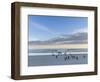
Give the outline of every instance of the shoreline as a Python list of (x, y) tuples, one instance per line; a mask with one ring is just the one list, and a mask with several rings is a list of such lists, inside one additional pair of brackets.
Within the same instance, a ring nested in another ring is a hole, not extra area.
[(71, 48), (69, 49), (76, 48), (88, 48), (88, 44), (66, 44), (62, 45), (32, 45), (28, 47), (32, 49), (38, 48), (42, 48), (40, 49), (47, 48), (51, 49), (56, 48)]

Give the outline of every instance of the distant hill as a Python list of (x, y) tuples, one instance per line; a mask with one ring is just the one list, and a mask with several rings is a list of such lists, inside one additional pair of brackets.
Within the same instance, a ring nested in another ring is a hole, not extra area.
[(79, 33), (69, 34), (70, 35), (66, 34), (62, 35), (58, 37), (52, 38), (48, 40), (43, 41), (37, 40), (39, 41), (29, 41), (29, 45), (46, 45), (50, 44), (48, 45), (53, 44), (78, 44), (87, 43), (88, 36), (87, 32), (77, 32)]

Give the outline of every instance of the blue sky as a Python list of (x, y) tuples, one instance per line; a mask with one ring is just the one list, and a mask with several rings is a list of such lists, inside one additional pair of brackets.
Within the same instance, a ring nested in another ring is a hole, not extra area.
[(50, 39), (55, 37), (59, 37), (61, 35), (69, 34), (74, 33), (87, 31), (88, 23), (88, 18), (86, 17), (73, 17), (67, 16), (69, 17), (65, 16), (41, 16), (33, 15), (29, 15), (28, 18), (28, 29), (29, 37), (29, 41), (33, 41), (40, 40), (42, 41)]

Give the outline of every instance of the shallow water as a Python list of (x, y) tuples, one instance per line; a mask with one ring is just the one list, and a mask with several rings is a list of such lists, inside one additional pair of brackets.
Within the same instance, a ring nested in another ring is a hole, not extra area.
[(87, 54), (88, 50), (86, 49), (31, 49), (33, 50), (29, 50), (28, 59), (28, 66), (45, 66), (60, 65), (72, 65), (83, 64), (87, 64), (88, 62), (88, 52)]
[(73, 55), (75, 54), (72, 54), (68, 55), (64, 56), (66, 55), (58, 55), (60, 56), (54, 55), (45, 55), (33, 56), (29, 56), (28, 59), (28, 66), (45, 66), (58, 65), (67, 65), (80, 64), (87, 64), (88, 62), (88, 58), (87, 54), (79, 54)]

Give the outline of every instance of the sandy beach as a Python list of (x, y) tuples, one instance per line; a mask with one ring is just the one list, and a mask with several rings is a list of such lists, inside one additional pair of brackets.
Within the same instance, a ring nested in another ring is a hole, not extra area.
[(88, 44), (66, 44), (62, 45), (34, 45), (28, 46), (33, 49), (38, 48), (47, 48), (51, 49), (56, 48), (71, 48), (69, 49), (76, 48), (88, 48)]

